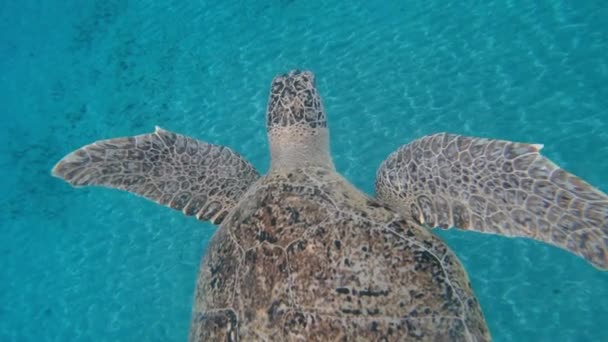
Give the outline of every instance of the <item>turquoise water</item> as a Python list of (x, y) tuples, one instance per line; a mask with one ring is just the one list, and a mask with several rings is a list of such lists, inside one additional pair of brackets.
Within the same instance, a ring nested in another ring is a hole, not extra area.
[[(26, 1), (0, 1), (0, 113), (2, 120), (0, 139), (0, 341), (183, 341), (187, 337), (191, 303), (198, 263), (215, 228), (126, 193), (98, 188), (75, 190), (48, 174), (55, 161), (75, 148), (98, 139), (151, 132), (156, 125), (214, 143), (227, 145), (244, 154), (262, 173), (268, 169), (269, 160), (263, 122), (269, 84), (274, 75), (296, 67), (314, 70), (328, 112), (336, 167), (351, 181), (371, 195), (376, 168), (393, 149), (418, 137), (440, 131), (546, 144), (544, 153), (560, 165), (608, 192), (608, 10), (606, 1), (391, 1), (260, 1), (224, 1), (212, 4), (196, 1)], [(466, 266), (496, 341), (608, 341), (608, 275), (561, 250), (532, 241), (450, 231), (441, 233)]]

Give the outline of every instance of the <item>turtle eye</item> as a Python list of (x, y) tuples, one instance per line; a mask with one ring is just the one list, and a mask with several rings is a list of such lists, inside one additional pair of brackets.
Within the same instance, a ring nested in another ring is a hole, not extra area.
[(284, 86), (283, 82), (274, 82), (272, 86), (272, 92), (277, 93), (281, 92), (283, 90)]
[(311, 91), (310, 90), (306, 90), (304, 96), (304, 105), (307, 107), (312, 107), (313, 105), (313, 95)]

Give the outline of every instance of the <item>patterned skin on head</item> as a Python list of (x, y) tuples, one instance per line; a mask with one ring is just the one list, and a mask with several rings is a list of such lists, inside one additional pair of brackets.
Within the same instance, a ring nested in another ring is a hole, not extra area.
[(329, 133), (327, 127), (326, 114), (319, 94), (315, 86), (315, 78), (313, 72), (293, 70), (285, 74), (277, 76), (272, 81), (266, 117), (266, 121), (271, 153), (271, 170), (281, 170), (312, 166), (323, 167), (333, 170), (334, 166), (329, 153)]
[(277, 76), (272, 81), (267, 113), (267, 129), (299, 125), (311, 128), (326, 128), (326, 120), (325, 113), (321, 99), (315, 87), (315, 78), (313, 73), (306, 71), (293, 70), (288, 73)]

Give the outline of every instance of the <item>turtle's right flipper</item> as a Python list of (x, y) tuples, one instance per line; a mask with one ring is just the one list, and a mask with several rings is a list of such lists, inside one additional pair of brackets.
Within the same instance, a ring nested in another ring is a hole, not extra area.
[(154, 133), (130, 137), (98, 141), (74, 151), (66, 156), (56, 164), (52, 171), (53, 175), (63, 179), (74, 186), (96, 185), (126, 190), (182, 212), (187, 215), (195, 215), (200, 220), (208, 220), (219, 225), (244, 192), (259, 178), (259, 174), (252, 165), (239, 155), (228, 148), (203, 142), (181, 135), (170, 132), (157, 127)]
[(524, 237), (536, 239), (565, 249), (584, 258), (598, 268), (608, 270), (608, 196), (581, 179), (565, 171), (540, 154), (541, 145), (529, 144), (498, 140), (478, 138), (442, 133), (424, 137), (402, 147), (391, 155), (382, 163), (376, 178), (376, 192), (378, 197), (423, 224), (433, 227), (452, 227), (513, 237)]

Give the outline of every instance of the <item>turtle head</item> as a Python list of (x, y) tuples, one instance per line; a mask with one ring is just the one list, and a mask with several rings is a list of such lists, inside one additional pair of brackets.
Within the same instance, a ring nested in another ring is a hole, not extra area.
[(329, 137), (324, 107), (315, 85), (315, 75), (309, 71), (292, 70), (288, 73), (276, 76), (272, 81), (266, 117), (266, 123), (272, 158), (271, 168), (284, 167), (299, 167), (307, 165), (334, 168), (329, 153)]
[(325, 111), (315, 85), (315, 78), (313, 72), (305, 71), (293, 70), (286, 74), (276, 76), (272, 81), (266, 121), (268, 129), (292, 126), (300, 126), (314, 128), (322, 128), (326, 127)]

